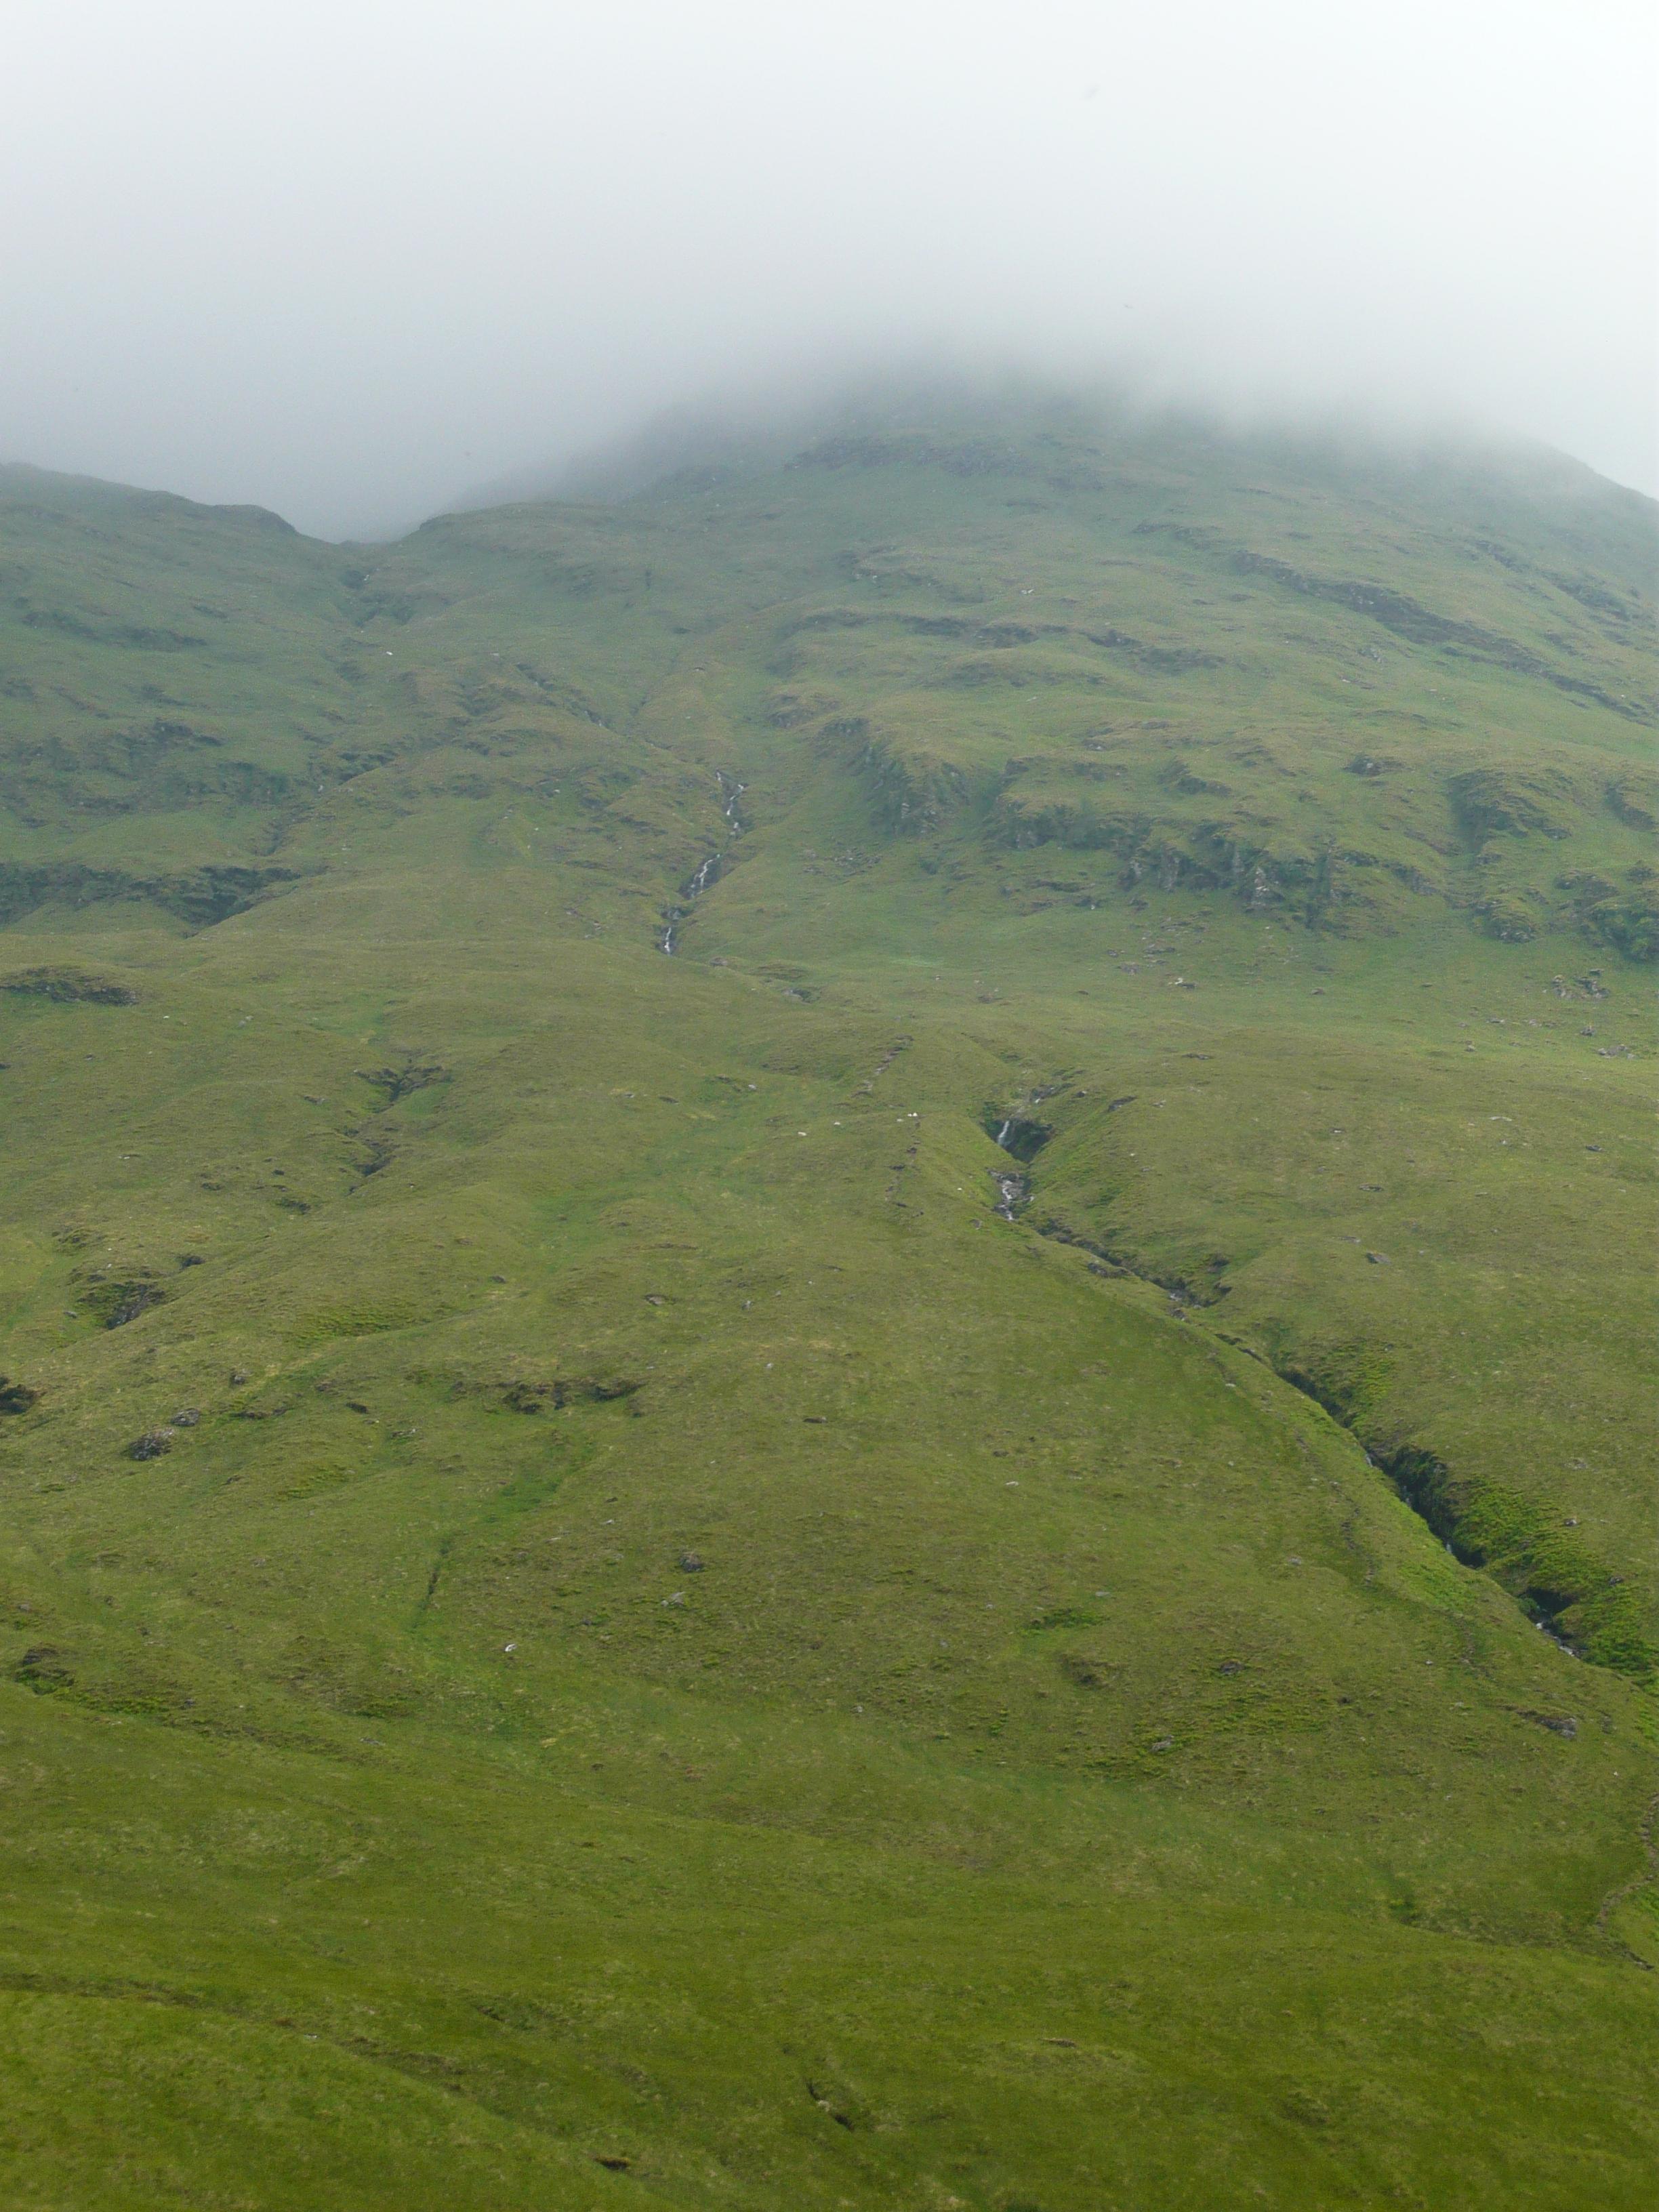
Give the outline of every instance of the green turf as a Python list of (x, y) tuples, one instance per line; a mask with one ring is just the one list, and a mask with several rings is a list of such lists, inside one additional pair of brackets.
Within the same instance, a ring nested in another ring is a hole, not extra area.
[(440, 520), (390, 549), (319, 545), (267, 518), (16, 470), (0, 474), (1, 915), (0, 2002), (7, 2012), (0, 2170), (20, 2207), (816, 2206), (1007, 2212), (1647, 2203), (1654, 2164), (1653, 1543), (1648, 965), (1655, 949), (1650, 506), (1547, 455), (1404, 460), (1011, 404), (1000, 415), (895, 416), (611, 503), (530, 505)]

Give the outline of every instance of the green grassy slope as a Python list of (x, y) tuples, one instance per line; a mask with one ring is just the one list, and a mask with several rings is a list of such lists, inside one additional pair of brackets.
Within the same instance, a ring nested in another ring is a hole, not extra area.
[(1435, 467), (1022, 410), (837, 433), (781, 465), (687, 473), (617, 506), (540, 504), (442, 519), (388, 550), (316, 546), (266, 518), (12, 471), (0, 484), (0, 682), (4, 684), (0, 1637), (7, 2194), (24, 2205), (806, 2205), (941, 2208), (1642, 2203), (1652, 2170), (1654, 1652), (1644, 976), (1654, 945), (1647, 508), (1548, 458)]

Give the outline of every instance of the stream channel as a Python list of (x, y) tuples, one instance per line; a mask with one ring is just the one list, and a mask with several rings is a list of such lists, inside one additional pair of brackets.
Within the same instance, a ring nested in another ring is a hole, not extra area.
[[(1486, 1548), (1466, 1534), (1446, 1497), (1450, 1474), (1443, 1462), (1425, 1449), (1402, 1444), (1388, 1450), (1367, 1446), (1357, 1433), (1352, 1412), (1292, 1363), (1278, 1361), (1242, 1336), (1218, 1329), (1217, 1334), (1322, 1409), (1356, 1443), (1367, 1464), (1384, 1474), (1395, 1492), (1450, 1554), (1468, 1567), (1487, 1573), (1540, 1631), (1568, 1656), (1582, 1661), (1589, 1655), (1559, 1630), (1559, 1617), (1581, 1595), (1534, 1585), (1530, 1578), (1518, 1589), (1494, 1572)], [(1095, 1255), (1091, 1272), (1127, 1277), (1164, 1290), (1170, 1301), (1171, 1318), (1186, 1321), (1197, 1299), (1191, 1284), (1146, 1273), (1122, 1255), (1073, 1233), (1051, 1219), (1032, 1223), (1037, 1234), (1073, 1244)], [(1015, 1161), (1029, 1163), (1053, 1133), (1047, 1126), (1018, 1110), (995, 1125), (984, 1123), (995, 1145)], [(1033, 1195), (1030, 1176), (1012, 1167), (991, 1170), (990, 1179), (997, 1194), (994, 1214), (1012, 1224), (1030, 1205)], [(1044, 1091), (1030, 1094), (1033, 1104), (1053, 1093)]]
[(725, 842), (705, 859), (681, 887), (677, 902), (665, 908), (658, 940), (659, 951), (671, 957), (678, 951), (678, 928), (697, 898), (720, 876), (732, 847), (744, 830), (738, 806), (746, 785), (717, 770), (721, 811), (728, 830)]

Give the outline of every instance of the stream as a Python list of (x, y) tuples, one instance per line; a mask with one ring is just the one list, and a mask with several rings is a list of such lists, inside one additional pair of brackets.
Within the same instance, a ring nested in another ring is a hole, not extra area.
[(678, 950), (678, 929), (696, 900), (719, 877), (733, 843), (744, 832), (739, 802), (747, 786), (720, 771), (716, 771), (721, 811), (726, 825), (726, 839), (717, 849), (707, 856), (681, 887), (678, 902), (665, 909), (658, 940), (659, 951), (672, 957)]
[[(993, 1212), (1012, 1223), (1016, 1217), (1016, 1210), (1028, 1201), (1030, 1194), (1027, 1177), (1017, 1172), (993, 1170), (991, 1179), (1000, 1196)], [(993, 1139), (1005, 1151), (1016, 1126), (1012, 1117), (1004, 1121)]]
[[(1374, 1454), (1357, 1436), (1351, 1411), (1293, 1364), (1273, 1359), (1243, 1337), (1218, 1329), (1218, 1337), (1255, 1360), (1282, 1383), (1317, 1405), (1354, 1441), (1367, 1465), (1384, 1474), (1395, 1492), (1453, 1557), (1474, 1571), (1492, 1573), (1492, 1565), (1481, 1547), (1467, 1540), (1438, 1492), (1449, 1475), (1444, 1463), (1425, 1450), (1404, 1445)], [(1172, 1304), (1171, 1319), (1186, 1320), (1192, 1287), (1161, 1280), (1052, 1220), (1033, 1224), (1040, 1236), (1053, 1237), (1097, 1255), (1091, 1272), (1123, 1275), (1165, 1291)], [(1572, 1600), (1532, 1583), (1517, 1589), (1499, 1576), (1492, 1578), (1540, 1632), (1567, 1656), (1582, 1662), (1590, 1656), (1559, 1632), (1556, 1620)], [(991, 1132), (998, 1146), (1016, 1159), (1029, 1158), (1050, 1133), (1016, 1112)], [(1032, 1194), (1029, 1177), (1012, 1169), (990, 1172), (999, 1198), (994, 1212), (1011, 1224), (1030, 1203)]]

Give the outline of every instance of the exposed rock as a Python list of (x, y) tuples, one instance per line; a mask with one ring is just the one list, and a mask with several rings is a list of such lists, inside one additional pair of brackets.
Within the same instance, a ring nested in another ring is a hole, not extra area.
[(100, 1270), (85, 1279), (86, 1287), (81, 1291), (81, 1303), (104, 1328), (112, 1329), (126, 1325), (165, 1300), (167, 1295), (151, 1275), (139, 1273), (127, 1277), (112, 1277)]
[(632, 1396), (642, 1386), (632, 1379), (555, 1378), (542, 1380), (519, 1378), (501, 1388), (502, 1402), (514, 1411), (533, 1414), (548, 1408), (557, 1411), (574, 1403), (606, 1403)]
[(1455, 812), (1467, 836), (1478, 845), (1495, 836), (1520, 836), (1536, 832), (1556, 839), (1568, 836), (1571, 826), (1569, 810), (1576, 796), (1565, 777), (1556, 772), (1526, 773), (1483, 766), (1453, 776), (1448, 787)]
[(40, 997), (58, 1003), (82, 1002), (105, 1005), (131, 1006), (137, 1003), (137, 993), (123, 984), (66, 967), (38, 967), (20, 970), (0, 981), (0, 992), (22, 996)]
[(13, 1679), (21, 1685), (43, 1694), (71, 1686), (75, 1678), (64, 1654), (56, 1647), (42, 1644), (26, 1650), (12, 1668)]
[(145, 1431), (127, 1446), (127, 1456), (139, 1462), (153, 1460), (164, 1455), (172, 1449), (174, 1443), (174, 1432), (171, 1427), (159, 1427)]
[(13, 922), (49, 902), (78, 909), (111, 900), (146, 900), (171, 912), (192, 927), (208, 927), (247, 908), (269, 890), (299, 879), (295, 870), (276, 866), (210, 865), (189, 873), (150, 876), (66, 861), (34, 864), (0, 863), (0, 923)]
[(383, 1093), (385, 1105), (379, 1110), (386, 1110), (406, 1097), (433, 1085), (451, 1079), (451, 1070), (437, 1063), (421, 1064), (407, 1056), (400, 1066), (389, 1066), (373, 1070), (359, 1069), (355, 1072), (359, 1079)]
[(1646, 830), (1659, 828), (1659, 780), (1635, 770), (1625, 772), (1608, 784), (1606, 796), (1613, 811), (1632, 825)]

